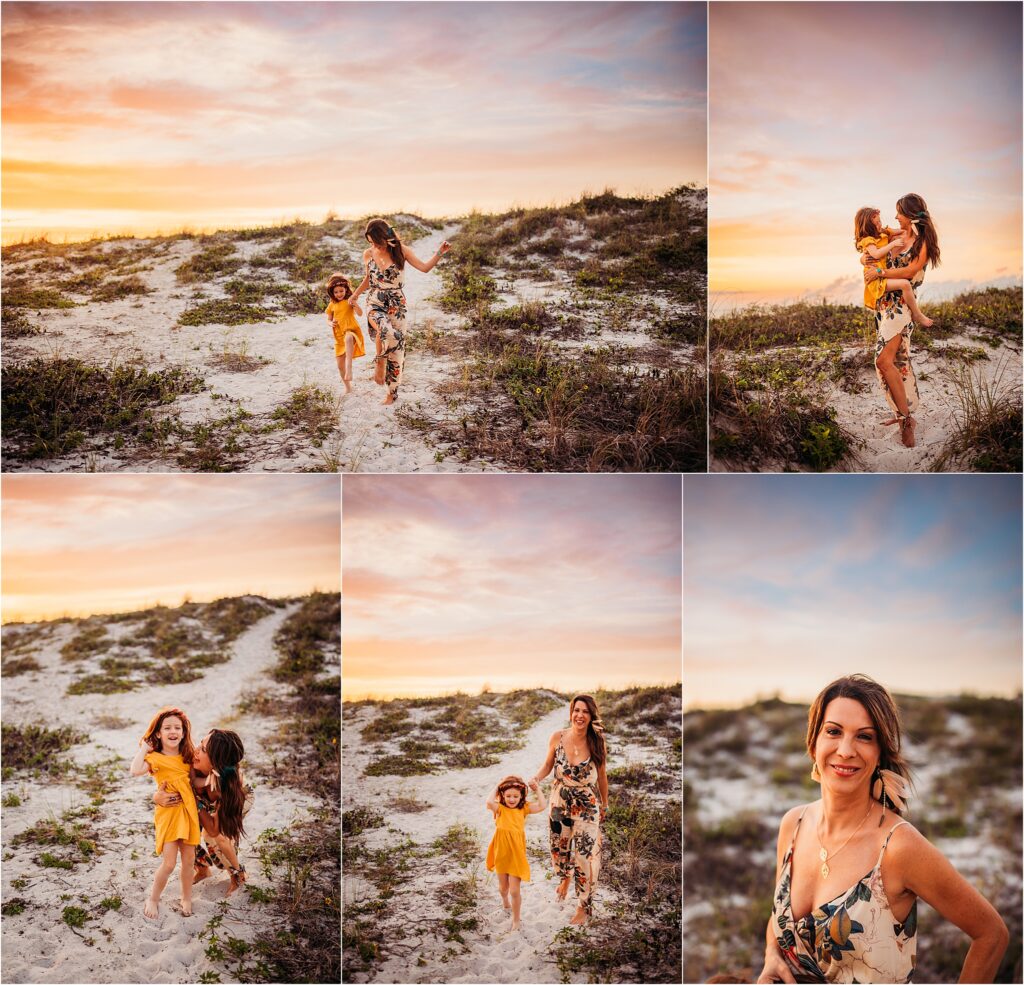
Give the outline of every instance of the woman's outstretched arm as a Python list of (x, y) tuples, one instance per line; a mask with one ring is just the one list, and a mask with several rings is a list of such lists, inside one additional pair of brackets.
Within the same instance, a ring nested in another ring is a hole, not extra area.
[(402, 250), (406, 260), (409, 263), (415, 268), (425, 273), (430, 271), (437, 263), (442, 255), (446, 253), (450, 248), (450, 244), (445, 240), (438, 249), (427, 262), (421, 261), (411, 249), (403, 245)]
[(959, 981), (963, 983), (992, 983), (1010, 939), (1007, 927), (997, 911), (952, 865), (946, 857), (917, 830), (909, 826), (903, 826), (895, 832), (887, 850), (889, 869), (893, 874), (894, 894), (901, 889), (922, 899), (971, 938), (971, 944), (965, 959)]

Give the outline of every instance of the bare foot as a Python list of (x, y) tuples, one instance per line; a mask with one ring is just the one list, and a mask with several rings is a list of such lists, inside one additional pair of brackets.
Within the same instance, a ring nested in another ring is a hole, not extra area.
[(934, 320), (922, 315), (916, 323), (924, 327), (930, 327), (934, 325)]
[(208, 877), (210, 873), (210, 868), (206, 866), (196, 867), (195, 874), (193, 878), (193, 884), (197, 883)]
[(509, 930), (512, 932), (519, 930), (521, 926), (521, 922), (518, 920), (513, 920)]
[(570, 925), (583, 925), (587, 923), (588, 919), (587, 913), (582, 907), (578, 907), (572, 918), (569, 921)]
[(351, 393), (353, 390), (352, 384), (350, 379), (343, 379), (344, 384), (346, 393)]
[(385, 400), (381, 403), (384, 405), (392, 405), (395, 401), (395, 396), (389, 393)]
[(556, 890), (556, 895), (559, 900), (565, 900), (568, 892), (570, 881), (570, 877), (565, 877)]
[(507, 896), (502, 896), (502, 901), (503, 909), (507, 911), (511, 911), (511, 905), (509, 900)]
[(893, 417), (880, 423), (883, 426), (888, 426), (898, 424), (901, 420), (897, 417)]
[(183, 896), (180, 901), (182, 915), (186, 917), (192, 916), (192, 903), (191, 899), (185, 899)]
[(150, 919), (156, 919), (159, 914), (159, 902), (148, 897), (144, 905), (144, 915)]
[(238, 890), (241, 884), (236, 876), (232, 875), (230, 878), (230, 884), (226, 892), (226, 896), (230, 896)]

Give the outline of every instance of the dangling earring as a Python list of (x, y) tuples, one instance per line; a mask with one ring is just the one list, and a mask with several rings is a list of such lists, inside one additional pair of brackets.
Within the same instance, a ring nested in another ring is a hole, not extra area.
[(878, 767), (876, 767), (875, 774), (876, 781), (880, 784), (880, 794), (879, 799), (882, 805), (882, 811), (878, 825), (880, 828), (884, 822), (885, 812), (885, 803), (886, 799), (885, 790), (885, 784), (884, 777)]
[(811, 776), (812, 780), (819, 783), (821, 782), (821, 776), (816, 761), (812, 765)]

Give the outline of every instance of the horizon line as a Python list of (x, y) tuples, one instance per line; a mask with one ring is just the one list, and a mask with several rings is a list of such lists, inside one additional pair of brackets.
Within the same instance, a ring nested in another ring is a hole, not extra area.
[[(349, 698), (345, 696), (344, 676), (342, 682), (342, 704), (370, 703), (385, 704), (395, 701), (417, 700), (460, 696), (481, 697), (487, 694), (505, 695), (521, 691), (549, 691), (559, 696), (570, 693), (555, 687), (539, 684), (531, 686), (515, 687), (508, 689), (498, 689), (485, 686), (475, 694), (462, 689), (448, 689), (437, 693), (427, 694), (402, 694), (386, 696), (375, 696), (369, 691), (365, 696)], [(653, 688), (676, 689), (682, 694), (682, 684), (680, 680), (669, 683), (656, 682), (648, 683), (636, 683), (621, 687), (611, 688), (599, 686), (590, 691), (576, 691), (575, 694), (593, 694), (603, 691), (610, 693), (617, 693), (643, 688)]]
[[(104, 233), (96, 229), (82, 236), (66, 231), (61, 242), (49, 239), (60, 232), (59, 227), (30, 236), (24, 231), (20, 239), (12, 238), (18, 233), (18, 229), (0, 228), (0, 244), (4, 247), (46, 243), (50, 245), (67, 245), (97, 241), (104, 242), (122, 239), (165, 239), (208, 236), (220, 232), (239, 232), (250, 229), (272, 229), (302, 223), (312, 226), (323, 225), (331, 221), (357, 223), (369, 216), (369, 212), (356, 216), (339, 216), (333, 207), (320, 205), (299, 208), (289, 219), (289, 213), (283, 211), (273, 220), (259, 220), (247, 225), (229, 225), (221, 223), (199, 226), (184, 223), (165, 232), (162, 227), (150, 234), (122, 231)], [(692, 179), (671, 185), (658, 192), (638, 192), (634, 194), (620, 194), (614, 187), (608, 186), (598, 193), (584, 188), (576, 196), (558, 200), (549, 200), (543, 204), (522, 204), (514, 200), (509, 201), (504, 211), (563, 208), (589, 198), (596, 198), (609, 194), (622, 198), (636, 198), (648, 201), (659, 199), (677, 189), (690, 189), (696, 191), (707, 191), (709, 185)], [(501, 213), (485, 210), (475, 205), (466, 211), (451, 215), (429, 215), (421, 211), (405, 208), (376, 212), (382, 216), (407, 215), (426, 222), (461, 219), (476, 215), (496, 215)], [(104, 212), (133, 211), (145, 212), (146, 210), (91, 209), (82, 211)], [(315, 211), (325, 216), (321, 221), (306, 217)], [(254, 212), (271, 210), (254, 207)]]

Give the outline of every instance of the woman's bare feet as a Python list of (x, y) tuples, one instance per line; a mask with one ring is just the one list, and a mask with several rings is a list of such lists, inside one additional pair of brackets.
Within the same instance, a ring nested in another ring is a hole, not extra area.
[(192, 916), (192, 903), (191, 899), (187, 899), (183, 897), (180, 899), (181, 911), (183, 916), (188, 917)]
[(582, 926), (588, 922), (588, 916), (584, 908), (579, 906), (573, 916), (569, 921), (570, 925)]
[(156, 919), (159, 914), (159, 901), (151, 898), (147, 898), (144, 904), (144, 915), (149, 919)]
[(900, 423), (900, 417), (893, 417), (882, 422), (881, 421), (882, 426), (888, 426)]
[(928, 328), (934, 326), (934, 320), (927, 317), (922, 314), (920, 318), (916, 319), (916, 323), (921, 326)]
[(385, 400), (381, 403), (384, 405), (392, 405), (395, 401), (395, 396), (389, 393)]
[(561, 882), (556, 890), (556, 895), (558, 899), (563, 901), (566, 899), (570, 883), (570, 877), (566, 876)]
[(210, 872), (210, 868), (207, 866), (197, 866), (195, 872), (193, 879), (193, 884), (201, 881), (209, 876)]

